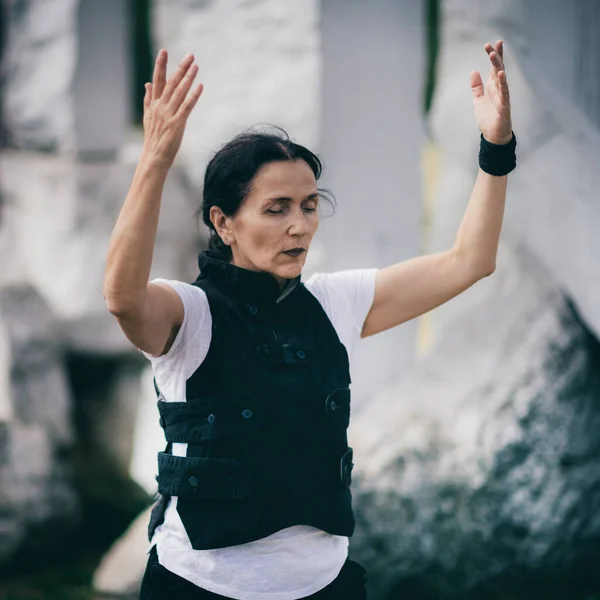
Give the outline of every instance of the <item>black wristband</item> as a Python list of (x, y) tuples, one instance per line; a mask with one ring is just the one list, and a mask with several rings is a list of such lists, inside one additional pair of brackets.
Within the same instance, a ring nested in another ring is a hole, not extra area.
[(481, 133), (479, 157), (479, 166), (485, 172), (495, 176), (501, 176), (506, 175), (516, 168), (516, 155), (515, 151), (517, 142), (514, 132), (512, 132), (512, 138), (508, 143), (499, 145), (488, 142)]

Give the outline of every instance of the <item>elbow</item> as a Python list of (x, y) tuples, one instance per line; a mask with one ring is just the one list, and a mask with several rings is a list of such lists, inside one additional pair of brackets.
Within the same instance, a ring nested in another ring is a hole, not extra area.
[(467, 256), (463, 253), (458, 248), (454, 248), (452, 251), (456, 264), (460, 265), (460, 269), (468, 274), (469, 280), (477, 281), (488, 277), (494, 273), (496, 269), (496, 261), (495, 257), (484, 261), (478, 258), (477, 259)]
[(468, 269), (469, 275), (469, 280), (473, 283), (475, 283), (490, 276), (494, 273), (496, 268), (495, 264), (485, 264), (483, 265), (474, 265)]
[(126, 317), (128, 311), (121, 305), (112, 301), (105, 299), (106, 305), (108, 310), (110, 314), (119, 319)]
[(140, 313), (140, 309), (143, 305), (143, 301), (138, 298), (134, 298), (122, 295), (110, 290), (105, 287), (103, 291), (103, 297), (109, 312), (118, 319), (126, 318)]
[(122, 277), (118, 277), (107, 268), (103, 281), (102, 294), (104, 301), (109, 312), (118, 319), (137, 316), (143, 311), (146, 303), (147, 295), (147, 286), (139, 287), (126, 280)]
[(117, 318), (121, 318), (125, 316), (128, 311), (124, 304), (113, 297), (105, 293), (103, 296), (108, 310), (113, 316)]
[(490, 276), (495, 272), (496, 268), (495, 262), (494, 264), (488, 265), (483, 266), (485, 267), (480, 267), (478, 273), (478, 279), (483, 279)]
[(102, 295), (108, 310), (112, 315), (118, 317), (122, 312), (122, 302), (118, 299), (118, 295), (114, 293), (111, 284), (105, 280), (102, 292)]

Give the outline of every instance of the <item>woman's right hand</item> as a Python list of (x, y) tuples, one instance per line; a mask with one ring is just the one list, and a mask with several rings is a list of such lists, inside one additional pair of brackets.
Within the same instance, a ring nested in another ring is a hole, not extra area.
[(193, 55), (189, 54), (182, 60), (174, 74), (166, 81), (167, 60), (168, 56), (166, 50), (161, 50), (158, 54), (155, 65), (152, 83), (146, 83), (145, 87), (143, 127), (144, 131), (144, 154), (152, 159), (171, 167), (181, 143), (188, 117), (196, 104), (203, 90), (203, 84), (198, 84), (190, 94), (191, 87), (198, 70)]

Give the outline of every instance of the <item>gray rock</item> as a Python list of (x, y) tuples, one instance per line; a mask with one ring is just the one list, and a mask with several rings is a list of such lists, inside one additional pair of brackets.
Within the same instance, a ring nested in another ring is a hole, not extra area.
[[(600, 204), (596, 201), (600, 184), (600, 122), (589, 118), (598, 111), (595, 103), (600, 95), (600, 70), (590, 68), (589, 50), (585, 32), (600, 27), (600, 13), (583, 0), (566, 3), (559, 0), (527, 2), (519, 0), (484, 3), (473, 0), (444, 0), (443, 4), (435, 97), (430, 117), (433, 135), (444, 156), (437, 181), (431, 232), (431, 251), (446, 249), (452, 245), (476, 176), (479, 133), (475, 124), (469, 86), (469, 71), (480, 70), (485, 80), (489, 71), (489, 61), (483, 49), (484, 42), (505, 39), (505, 60), (513, 110), (513, 126), (518, 139), (516, 172), (510, 173), (504, 229), (528, 245), (553, 276), (562, 283), (586, 322), (596, 333), (600, 333), (600, 280), (596, 276), (600, 246), (597, 230), (600, 223)], [(466, 292), (431, 315), (436, 337), (456, 318), (490, 299), (490, 285)], [(555, 30), (560, 39), (563, 53), (541, 47), (539, 40), (555, 39)], [(597, 89), (595, 101), (575, 102), (573, 96), (581, 96), (581, 89)], [(578, 12), (588, 15), (586, 27), (577, 16)]]
[(26, 425), (16, 422), (0, 422), (0, 565), (9, 564), (16, 556), (51, 548), (69, 536), (74, 530), (80, 519), (80, 507), (72, 486), (72, 473), (68, 467), (55, 460), (57, 449), (42, 426), (36, 425)]
[(73, 474), (64, 452), (72, 443), (74, 434), (71, 419), (71, 399), (63, 368), (61, 355), (50, 311), (36, 292), (30, 287), (0, 289), (0, 322), (4, 347), (0, 369), (5, 383), (1, 401), (0, 438), (0, 565), (14, 558), (15, 553), (36, 550), (47, 547), (70, 533), (80, 517), (78, 500), (73, 488)]
[(369, 571), (373, 599), (417, 598), (507, 598), (517, 600), (535, 597), (582, 599), (600, 587), (596, 573), (588, 568), (600, 559), (600, 520), (597, 509), (600, 501), (600, 344), (582, 321), (575, 308), (546, 270), (521, 246), (504, 245), (489, 302), (454, 322), (435, 350), (400, 383), (377, 397), (353, 419), (350, 439), (357, 458), (355, 505), (358, 525), (351, 552)]
[[(0, 159), (3, 176), (0, 187), (5, 200), (2, 235), (13, 256), (8, 269), (0, 275), (0, 286), (17, 281), (31, 282), (53, 311), (67, 346), (76, 351), (99, 353), (130, 352), (134, 350), (108, 311), (102, 295), (103, 279), (110, 236), (132, 180), (135, 162), (77, 162), (67, 157), (52, 157), (29, 153), (3, 153)], [(170, 173), (165, 189), (151, 275), (186, 280), (194, 279), (197, 271), (196, 254), (200, 238), (193, 219), (197, 201), (180, 169), (174, 167)]]
[(198, 188), (201, 184), (205, 165), (210, 155), (236, 133), (257, 123), (272, 123), (286, 128), (291, 135), (311, 147), (317, 147), (320, 113), (319, 7), (315, 0), (296, 3), (282, 3), (277, 0), (248, 1), (234, 0), (191, 2), (184, 0), (153, 0), (153, 23), (157, 48), (164, 47), (170, 52), (169, 68), (172, 72), (186, 53), (194, 52), (200, 68), (197, 80), (205, 83), (203, 96), (189, 119), (181, 151), (182, 161), (191, 180)]
[(73, 433), (70, 410), (71, 398), (63, 367), (61, 347), (52, 313), (39, 295), (30, 287), (18, 287), (0, 288), (0, 315), (5, 342), (8, 342), (8, 351), (5, 355), (6, 362), (0, 366), (8, 372), (9, 396), (2, 401), (9, 405), (5, 412), (12, 415), (11, 419), (24, 425), (35, 425), (43, 428), (51, 443), (65, 446), (73, 442)]
[(4, 3), (3, 12), (6, 19), (3, 65), (4, 82), (3, 91), (3, 125), (7, 132), (9, 144), (22, 149), (46, 151), (69, 150), (74, 148), (74, 116), (71, 89), (77, 56), (76, 15), (78, 0), (10, 0)]

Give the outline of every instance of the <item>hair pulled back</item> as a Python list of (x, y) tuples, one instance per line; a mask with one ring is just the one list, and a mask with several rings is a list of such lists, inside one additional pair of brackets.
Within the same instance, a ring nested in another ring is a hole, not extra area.
[[(249, 130), (237, 135), (217, 151), (208, 164), (204, 178), (201, 211), (204, 222), (210, 230), (209, 249), (217, 252), (222, 260), (229, 262), (232, 256), (231, 248), (222, 241), (210, 219), (210, 210), (213, 205), (219, 207), (226, 216), (234, 216), (249, 193), (255, 176), (262, 166), (271, 162), (305, 160), (318, 182), (322, 172), (322, 163), (318, 156), (303, 146), (292, 141), (282, 128), (271, 128), (270, 131)], [(331, 195), (325, 190), (319, 189), (319, 193), (331, 202)]]

